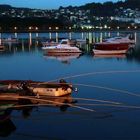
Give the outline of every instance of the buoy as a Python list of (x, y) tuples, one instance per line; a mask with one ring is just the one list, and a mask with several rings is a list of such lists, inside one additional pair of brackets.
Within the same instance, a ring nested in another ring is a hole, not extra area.
[(78, 88), (75, 88), (75, 92), (78, 92)]

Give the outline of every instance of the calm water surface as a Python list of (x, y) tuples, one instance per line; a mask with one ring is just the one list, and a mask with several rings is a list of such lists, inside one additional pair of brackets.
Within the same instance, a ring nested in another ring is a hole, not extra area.
[[(48, 81), (85, 73), (95, 73), (90, 75), (72, 78), (66, 80), (75, 84), (85, 84), (88, 86), (81, 86), (77, 85), (78, 91), (77, 93), (73, 93), (70, 98), (76, 101), (75, 105), (85, 108), (80, 108), (70, 107), (63, 109), (59, 107), (50, 107), (52, 106), (27, 108), (26, 110), (13, 110), (8, 112), (9, 118), (6, 123), (0, 122), (0, 139), (9, 140), (44, 140), (48, 139), (69, 140), (75, 140), (79, 139), (82, 140), (105, 139), (132, 139), (130, 140), (140, 139), (140, 133), (139, 135), (140, 125), (140, 85), (139, 87), (140, 79), (140, 56), (139, 46), (140, 38), (140, 33), (134, 33), (136, 41), (137, 41), (135, 53), (130, 56), (121, 55), (115, 56), (93, 56), (93, 54), (89, 52), (89, 45), (83, 55), (65, 56), (47, 56), (41, 49), (40, 41), (44, 40), (47, 38), (53, 38), (57, 40), (60, 38), (82, 38), (80, 39), (88, 38), (90, 42), (98, 42), (105, 38), (122, 34), (118, 32), (99, 32), (95, 33), (45, 33), (33, 34), (29, 33), (7, 34), (1, 34), (2, 38), (6, 38), (12, 35), (20, 39), (20, 44), (15, 44), (9, 43), (5, 44), (8, 51), (0, 53), (0, 80), (10, 79)], [(87, 100), (87, 101), (80, 100), (75, 98), (84, 98), (110, 101), (119, 102), (120, 107), (112, 106), (107, 102), (91, 101)], [(112, 73), (111, 71), (117, 71)], [(113, 90), (117, 88), (117, 91)], [(122, 92), (119, 90), (125, 90)], [(102, 73), (103, 72), (109, 72), (107, 73)], [(4, 124), (5, 130), (3, 127)], [(133, 93), (133, 95), (129, 94)], [(91, 110), (84, 110), (89, 109)]]

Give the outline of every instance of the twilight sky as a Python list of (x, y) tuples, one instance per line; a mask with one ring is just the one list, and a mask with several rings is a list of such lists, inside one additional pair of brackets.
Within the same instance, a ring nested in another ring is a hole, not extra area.
[(87, 3), (96, 2), (100, 2), (111, 1), (115, 2), (119, 0), (0, 0), (0, 4), (8, 4), (12, 6), (19, 7), (37, 8), (40, 9), (55, 9), (59, 7), (60, 6), (67, 6), (71, 5), (75, 6), (82, 5)]

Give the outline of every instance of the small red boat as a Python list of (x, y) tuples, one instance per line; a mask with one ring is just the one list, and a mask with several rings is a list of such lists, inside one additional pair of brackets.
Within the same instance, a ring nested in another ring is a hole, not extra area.
[(106, 54), (110, 55), (115, 54), (126, 54), (130, 48), (134, 48), (135, 44), (135, 42), (132, 38), (132, 40), (128, 38), (130, 37), (113, 37), (115, 38), (110, 38), (100, 43), (95, 43), (94, 46), (94, 50), (93, 48), (94, 55), (99, 55), (104, 54), (102, 55)]

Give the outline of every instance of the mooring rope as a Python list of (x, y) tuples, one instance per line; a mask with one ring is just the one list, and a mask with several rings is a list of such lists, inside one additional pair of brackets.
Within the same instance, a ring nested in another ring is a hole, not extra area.
[(140, 106), (130, 105), (124, 105), (126, 104), (122, 105), (108, 104), (90, 104), (86, 103), (88, 104), (86, 104), (80, 103), (76, 105), (90, 106), (103, 106), (114, 107), (123, 108), (136, 109), (140, 109)]
[(45, 82), (43, 83), (53, 82), (57, 81), (61, 79), (66, 79), (64, 80), (68, 79), (80, 77), (88, 76), (93, 75), (106, 74), (110, 74), (123, 73), (139, 73), (140, 72), (139, 68), (138, 70), (124, 70), (112, 71), (108, 71), (94, 72), (85, 73), (74, 75), (63, 77), (62, 77), (52, 80)]
[[(124, 105), (126, 104), (122, 105), (108, 104), (97, 104), (83, 103), (77, 103), (76, 109), (77, 108), (82, 109), (83, 111), (83, 109), (87, 111), (91, 111), (91, 109), (87, 109), (88, 108), (82, 107), (81, 108), (81, 104), (83, 106), (103, 106), (106, 107), (104, 106), (111, 107), (126, 108), (133, 109), (140, 109), (140, 106), (130, 105)], [(53, 104), (49, 104), (43, 103), (45, 104), (34, 104), (20, 105), (10, 106), (12, 107), (8, 106), (10, 107), (3, 107), (5, 106), (0, 107), (0, 109), (5, 109), (12, 108), (10, 109), (16, 108), (31, 107), (46, 106), (57, 106)], [(76, 106), (69, 103), (66, 103), (56, 102), (62, 105), (67, 105), (71, 107), (75, 107)], [(93, 113), (93, 110), (92, 111)]]
[(95, 85), (83, 84), (78, 83), (77, 85), (76, 83), (72, 85), (81, 86), (88, 87), (102, 89), (112, 91), (113, 91), (117, 92), (122, 93), (133, 96), (140, 97), (140, 94), (135, 94), (135, 93), (124, 90), (113, 88), (102, 86)]
[[(68, 105), (74, 108), (77, 108), (83, 110), (93, 112), (97, 112), (95, 110), (83, 107), (79, 106), (78, 106), (71, 104), (68, 103), (68, 104), (55, 101), (52, 101), (44, 99), (33, 98), (28, 96), (15, 96), (17, 97), (11, 96), (7, 96), (8, 98), (12, 98), (15, 99), (13, 98), (18, 99), (27, 99), (32, 100), (45, 102), (55, 104), (64, 105)], [(3, 96), (4, 99), (6, 96)], [(9, 108), (11, 108), (10, 106)], [(1, 96), (1, 98), (2, 98), (2, 97)]]
[[(73, 97), (69, 96), (74, 100), (90, 101), (99, 102), (105, 103), (116, 104), (123, 104), (120, 102), (112, 101), (108, 100), (104, 100), (91, 98), (83, 98)], [(50, 99), (68, 99), (69, 101), (69, 98), (65, 97), (47, 97)]]

